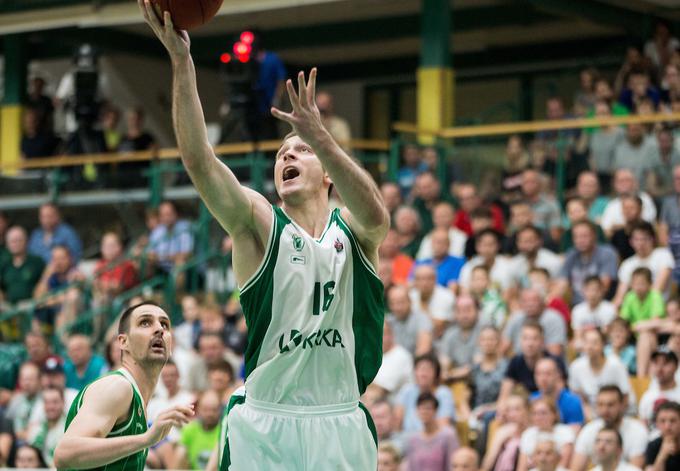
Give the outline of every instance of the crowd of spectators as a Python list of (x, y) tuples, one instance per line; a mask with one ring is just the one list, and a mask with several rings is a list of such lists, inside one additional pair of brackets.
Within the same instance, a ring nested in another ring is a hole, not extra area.
[[(520, 136), (508, 137), (504, 165), (496, 185), (489, 188), (467, 180), (458, 167), (440, 172), (436, 151), (414, 145), (404, 146), (397, 180), (379, 185), (392, 217), (392, 227), (380, 248), (378, 272), (386, 291), (382, 367), (362, 398), (375, 422), (380, 470), (584, 471), (588, 470), (655, 471), (680, 469), (680, 300), (680, 131), (670, 123), (655, 125), (609, 126), (538, 133), (529, 141)], [(118, 296), (153, 275), (174, 277), (180, 293), (184, 283), (178, 269), (195, 255), (194, 232), (171, 201), (147, 215), (147, 232), (129, 241), (114, 231), (101, 234), (101, 257), (88, 273), (78, 232), (61, 218), (57, 205), (42, 205), (37, 228), (30, 232), (0, 213), (0, 294), (6, 307), (36, 301), (32, 330), (23, 340), (26, 356), (13, 369), (3, 364), (0, 384), (0, 465), (39, 467), (52, 465), (52, 450), (62, 431), (65, 413), (78, 390), (107, 371), (121, 366), (111, 319), (96, 319), (93, 337), (67, 331), (87, 308), (108, 305)], [(225, 235), (216, 262), (204, 269), (202, 292), (181, 296), (181, 322), (175, 326), (172, 360), (165, 367), (146, 414), (149, 421), (170, 404), (196, 402), (196, 419), (150, 450), (149, 467), (203, 469), (217, 440), (219, 416), (232, 391), (242, 383), (247, 331), (231, 266), (231, 240)], [(637, 115), (680, 110), (680, 45), (663, 24), (644, 48), (631, 47), (613, 82), (591, 69), (583, 70), (570, 112), (563, 97), (550, 97), (546, 103), (546, 117), (553, 120), (585, 116)], [(103, 137), (109, 148), (132, 150), (154, 143), (143, 130), (141, 111), (127, 114), (128, 132), (117, 131), (118, 111), (107, 107), (102, 120)], [(43, 149), (50, 133), (52, 108), (38, 80), (33, 85), (24, 148)], [(332, 98), (320, 93), (320, 108), (340, 137), (348, 134), (346, 123), (333, 119)], [(559, 157), (565, 160), (565, 201), (557, 200), (555, 173)], [(7, 320), (0, 325), (3, 340), (17, 340), (19, 325)], [(55, 331), (66, 348), (61, 356), (50, 350)]]

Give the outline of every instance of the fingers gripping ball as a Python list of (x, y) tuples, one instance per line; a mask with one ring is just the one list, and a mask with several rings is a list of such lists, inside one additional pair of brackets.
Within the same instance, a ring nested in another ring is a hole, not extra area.
[[(166, 11), (170, 12), (174, 27), (181, 30), (190, 30), (198, 27), (208, 22), (216, 15), (222, 4), (223, 0), (152, 0), (153, 3), (159, 6), (161, 12)], [(160, 16), (162, 20), (162, 14)]]

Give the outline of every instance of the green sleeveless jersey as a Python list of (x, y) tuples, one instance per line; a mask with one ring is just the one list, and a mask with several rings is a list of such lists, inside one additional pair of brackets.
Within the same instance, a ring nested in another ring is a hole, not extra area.
[[(133, 389), (133, 396), (129, 411), (129, 417), (126, 421), (114, 426), (107, 436), (107, 438), (136, 435), (145, 433), (148, 429), (143, 400), (141, 394), (135, 381), (131, 374), (126, 370), (122, 368), (109, 373), (109, 375), (120, 375), (127, 379), (130, 383)], [(92, 468), (93, 470), (104, 471), (143, 471), (148, 453), (148, 448), (114, 462), (97, 468)], [(67, 415), (65, 429), (66, 431), (77, 414), (82, 404), (84, 394), (90, 385), (88, 385), (79, 392), (72, 404)]]

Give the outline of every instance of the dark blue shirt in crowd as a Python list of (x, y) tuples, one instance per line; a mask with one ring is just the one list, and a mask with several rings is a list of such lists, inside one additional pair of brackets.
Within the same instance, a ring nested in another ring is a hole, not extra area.
[[(523, 386), (532, 394), (538, 391), (534, 378), (534, 370), (529, 368), (522, 353), (512, 357), (505, 374), (505, 378), (513, 380), (514, 382)], [(562, 358), (553, 355), (544, 350), (542, 358), (552, 357), (557, 363), (564, 379), (567, 380), (567, 370)]]
[(260, 99), (258, 103), (258, 110), (261, 115), (268, 115), (271, 107), (278, 83), (287, 79), (287, 73), (285, 67), (278, 55), (269, 51), (265, 51), (262, 59), (260, 63), (259, 75), (257, 84), (257, 88), (260, 95)]

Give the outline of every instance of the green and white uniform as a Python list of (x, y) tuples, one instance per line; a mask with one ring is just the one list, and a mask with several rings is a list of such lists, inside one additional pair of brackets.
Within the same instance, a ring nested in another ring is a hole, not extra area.
[(375, 470), (377, 463), (375, 428), (368, 412), (358, 400), (378, 371), (382, 358), (383, 286), (338, 209), (332, 211), (320, 239), (315, 239), (288, 217), (283, 209), (273, 206), (273, 222), (264, 259), (255, 273), (241, 288), (241, 302), (248, 328), (248, 345), (245, 355), (245, 387), (234, 393), (221, 423), (220, 440), (220, 470), (272, 470), (336, 469)]
[[(130, 382), (133, 390), (133, 395), (129, 411), (129, 418), (125, 421), (119, 424), (115, 425), (106, 437), (107, 438), (136, 435), (145, 433), (148, 429), (143, 399), (136, 382), (131, 374), (124, 367), (107, 374), (110, 375), (118, 375), (122, 376)], [(91, 470), (106, 471), (143, 471), (145, 466), (148, 449), (146, 449), (130, 455), (107, 465), (94, 468)], [(101, 379), (100, 378), (81, 390), (73, 401), (66, 418), (65, 431), (69, 426), (77, 414), (82, 405), (84, 395), (91, 384)]]

